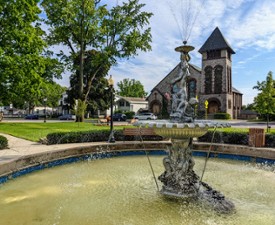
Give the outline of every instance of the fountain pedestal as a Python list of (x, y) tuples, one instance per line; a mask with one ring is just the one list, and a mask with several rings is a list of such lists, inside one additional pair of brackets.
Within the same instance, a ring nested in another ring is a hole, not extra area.
[(188, 98), (186, 85), (187, 79), (190, 75), (188, 61), (191, 59), (188, 53), (194, 49), (194, 47), (186, 45), (185, 41), (183, 46), (179, 46), (175, 50), (181, 53), (181, 61), (178, 72), (175, 77), (171, 80), (171, 94), (167, 93), (167, 95), (172, 100), (170, 117), (170, 121), (161, 121), (155, 122), (139, 121), (133, 125), (140, 126), (138, 125), (152, 127), (156, 134), (171, 139), (172, 143), (168, 150), (168, 156), (163, 158), (163, 163), (165, 170), (159, 177), (159, 179), (163, 184), (162, 190), (160, 191), (163, 195), (171, 197), (188, 198), (196, 198), (202, 202), (212, 207), (219, 212), (227, 213), (232, 212), (234, 208), (234, 204), (228, 200), (219, 192), (213, 189), (207, 184), (201, 181), (193, 169), (195, 163), (192, 157), (192, 144), (193, 138), (199, 137), (205, 134), (210, 127), (223, 126), (223, 124), (209, 123), (200, 121), (200, 122), (195, 121), (195, 107), (198, 102), (197, 98)]
[(180, 140), (172, 140), (172, 146), (169, 147), (169, 155), (163, 159), (163, 163), (165, 170), (158, 178), (163, 184), (162, 188), (161, 193), (165, 195), (183, 198), (196, 197), (198, 194), (199, 186), (199, 178), (193, 170), (195, 163), (192, 157), (192, 153), (191, 146), (192, 139), (190, 138)]
[(144, 121), (138, 121), (133, 125), (153, 128), (156, 134), (171, 139), (172, 145), (168, 147), (168, 156), (164, 157), (163, 162), (165, 171), (157, 178), (163, 183), (162, 189), (159, 192), (165, 196), (180, 198), (192, 198), (212, 208), (220, 213), (230, 213), (234, 211), (234, 204), (218, 191), (214, 189), (206, 183), (201, 181), (198, 175), (194, 172), (193, 168), (195, 164), (192, 154), (192, 147), (193, 139), (201, 136), (205, 134), (209, 128), (230, 126), (228, 124), (224, 124), (211, 122), (211, 123), (201, 121), (189, 123), (179, 123), (168, 121), (156, 121), (152, 122)]

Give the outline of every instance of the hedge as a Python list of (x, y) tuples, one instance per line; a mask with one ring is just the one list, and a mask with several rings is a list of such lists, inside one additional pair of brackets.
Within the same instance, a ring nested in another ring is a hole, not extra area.
[[(213, 142), (216, 143), (220, 143), (238, 145), (248, 145), (249, 139), (249, 133), (247, 132), (239, 132), (233, 131), (235, 132), (216, 131), (214, 137)], [(270, 133), (266, 133), (265, 136), (265, 147), (275, 147), (275, 134)], [(213, 136), (213, 132), (215, 131), (208, 131), (206, 134), (198, 138), (198, 141), (201, 142), (211, 142)]]
[[(230, 132), (216, 131), (214, 135), (213, 143), (218, 143), (233, 144), (240, 145), (248, 145), (248, 133), (244, 132)], [(198, 141), (201, 142), (211, 142), (212, 140), (213, 135), (214, 131), (208, 131), (206, 134), (198, 138)]]
[(0, 135), (0, 150), (4, 149), (8, 147), (8, 141), (6, 137)]
[[(91, 131), (69, 132), (66, 133), (62, 132), (51, 133), (47, 135), (45, 143), (49, 145), (54, 144), (74, 143), (95, 142), (100, 142), (104, 141), (107, 142), (109, 138), (110, 134), (110, 130), (101, 130), (99, 131)], [(124, 137), (123, 132), (123, 130), (114, 130), (114, 137), (116, 141), (130, 141), (140, 140), (142, 139), (138, 136), (130, 136)], [(153, 140), (152, 141), (162, 140), (164, 139), (160, 136), (155, 135), (151, 136), (145, 136), (141, 138), (145, 141)]]
[(214, 115), (214, 119), (218, 119), (229, 120), (231, 118), (230, 114), (226, 113), (215, 113)]
[[(95, 142), (107, 142), (109, 138), (110, 132), (109, 130), (103, 130), (101, 131), (92, 131), (70, 132), (66, 133), (62, 132), (52, 133), (47, 135), (46, 139), (46, 143), (50, 145), (53, 144), (74, 143)], [(248, 132), (240, 132), (216, 131), (214, 136), (213, 143), (220, 143), (238, 145), (248, 145), (249, 136)], [(124, 137), (123, 130), (114, 130), (114, 137), (116, 141), (138, 141), (142, 139), (138, 136), (130, 136)], [(275, 134), (269, 133), (265, 135), (265, 147), (275, 147)], [(198, 142), (212, 142), (213, 133), (214, 131), (209, 130), (206, 134), (198, 138)], [(147, 136), (141, 137), (145, 141), (159, 141), (164, 139), (159, 136), (155, 135), (153, 136)]]

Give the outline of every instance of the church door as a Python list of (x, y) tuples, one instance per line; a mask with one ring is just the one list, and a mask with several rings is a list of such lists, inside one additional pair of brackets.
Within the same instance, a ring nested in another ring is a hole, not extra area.
[(219, 106), (218, 102), (214, 101), (210, 101), (212, 102), (209, 102), (208, 108), (208, 112), (209, 114), (213, 114), (219, 112)]
[(153, 102), (152, 100), (150, 107), (149, 107), (151, 112), (156, 115), (159, 115), (161, 112), (161, 105), (159, 101), (158, 100), (154, 100)]
[(158, 104), (153, 104), (152, 109), (152, 113), (156, 115), (158, 115), (160, 112), (160, 105)]

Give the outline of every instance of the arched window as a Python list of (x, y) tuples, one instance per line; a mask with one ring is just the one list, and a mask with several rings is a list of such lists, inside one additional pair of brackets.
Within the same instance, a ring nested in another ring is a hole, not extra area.
[(214, 84), (215, 84), (214, 87), (214, 92), (215, 94), (219, 94), (222, 93), (222, 77), (223, 67), (219, 65), (215, 67), (214, 74), (215, 79)]
[(209, 50), (211, 51), (207, 51), (207, 59), (216, 59), (221, 58), (221, 50)]
[(188, 92), (188, 99), (193, 98), (197, 97), (196, 96), (197, 85), (197, 81), (194, 79), (190, 79), (188, 82), (187, 86)]
[(212, 92), (212, 70), (213, 70), (211, 66), (207, 66), (205, 69), (205, 94), (211, 94)]

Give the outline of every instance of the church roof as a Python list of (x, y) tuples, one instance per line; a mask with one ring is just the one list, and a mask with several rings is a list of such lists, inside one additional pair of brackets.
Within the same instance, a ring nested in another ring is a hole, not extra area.
[(131, 97), (117, 96), (119, 98), (115, 101), (120, 101), (118, 100), (122, 99), (130, 103), (145, 103), (147, 102), (145, 98)]
[(239, 94), (243, 95), (240, 91), (233, 87), (232, 86), (232, 91)]
[(227, 41), (222, 34), (218, 27), (215, 28), (215, 29), (203, 45), (199, 50), (200, 53), (206, 52), (212, 50), (218, 50), (225, 49), (229, 50), (232, 54), (235, 54), (234, 50), (231, 47)]
[[(174, 70), (175, 72), (178, 68), (179, 70), (180, 64), (179, 62), (176, 67), (171, 71), (157, 84), (151, 91), (152, 93), (155, 89), (156, 90), (160, 93), (162, 92), (157, 88), (169, 75), (170, 77), (170, 74), (174, 73)], [(201, 68), (193, 64), (189, 63), (187, 64), (189, 64), (189, 68), (191, 68), (195, 70), (199, 73), (201, 73)], [(148, 97), (145, 99), (148, 99), (149, 95)]]
[(189, 63), (189, 65), (199, 72), (201, 73), (201, 68), (193, 64)]

